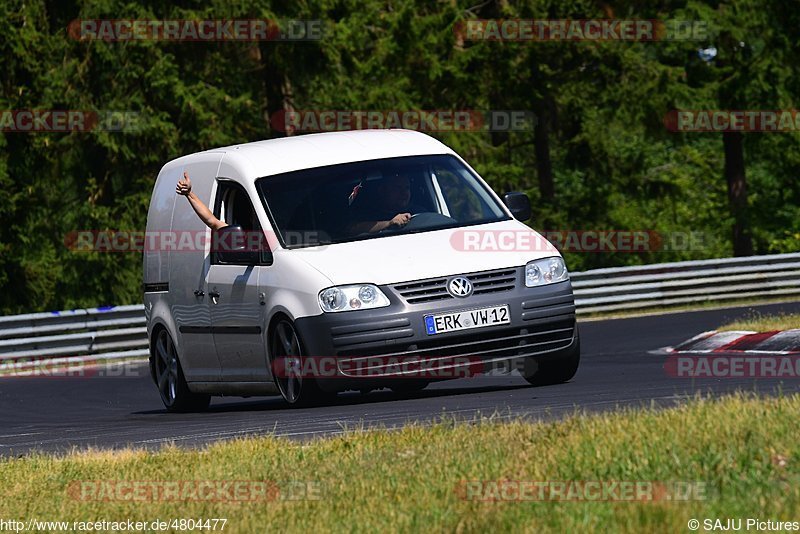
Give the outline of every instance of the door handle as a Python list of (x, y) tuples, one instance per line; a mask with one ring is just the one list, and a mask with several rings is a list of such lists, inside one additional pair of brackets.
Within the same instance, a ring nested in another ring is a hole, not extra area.
[(214, 288), (208, 292), (208, 294), (211, 298), (213, 304), (218, 304), (218, 300), (220, 296), (220, 293)]

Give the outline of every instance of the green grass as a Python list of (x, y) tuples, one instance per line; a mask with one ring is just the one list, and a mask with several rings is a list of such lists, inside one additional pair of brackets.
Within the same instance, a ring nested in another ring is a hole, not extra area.
[[(226, 532), (438, 531), (617, 532), (685, 532), (689, 518), (746, 517), (797, 519), (800, 515), (800, 445), (797, 439), (797, 422), (800, 417), (800, 395), (763, 399), (739, 395), (716, 401), (697, 399), (669, 410), (630, 410), (591, 416), (577, 414), (559, 422), (541, 423), (483, 421), (472, 424), (445, 422), (431, 426), (413, 426), (394, 431), (351, 432), (339, 437), (303, 443), (268, 437), (244, 439), (195, 450), (168, 447), (154, 454), (140, 451), (72, 453), (64, 457), (35, 455), (0, 461), (0, 518), (67, 520), (152, 520), (156, 518), (228, 518)], [(285, 488), (288, 481), (308, 481), (320, 494), (320, 500), (253, 502), (84, 502), (69, 496), (70, 483), (89, 480), (189, 481), (200, 480), (268, 480)], [(705, 485), (706, 499), (688, 502), (490, 502), (463, 499), (456, 488), (464, 481), (501, 479), (539, 481), (646, 481), (685, 482)]]
[(749, 317), (728, 323), (718, 328), (719, 331), (746, 330), (760, 332), (768, 332), (778, 330), (800, 329), (800, 314), (762, 315), (756, 312)]

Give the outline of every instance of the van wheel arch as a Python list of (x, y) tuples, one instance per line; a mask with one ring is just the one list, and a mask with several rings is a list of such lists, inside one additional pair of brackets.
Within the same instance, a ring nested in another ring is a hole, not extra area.
[(273, 354), (273, 347), (277, 326), (282, 323), (287, 323), (297, 343), (300, 354), (298, 358), (302, 359), (305, 349), (303, 341), (299, 334), (294, 327), (294, 321), (286, 312), (278, 312), (271, 318), (267, 332), (266, 346), (267, 350), (267, 360), (273, 380), (285, 401), (292, 407), (302, 407), (326, 404), (336, 398), (336, 393), (322, 391), (313, 377), (306, 377), (302, 379), (299, 393), (297, 399), (290, 399), (282, 384), (279, 377), (275, 376), (275, 360), (276, 354)]
[(166, 325), (160, 322), (158, 322), (153, 326), (151, 335), (149, 341), (149, 355), (148, 360), (151, 379), (156, 383), (155, 357), (156, 343), (159, 335), (162, 330), (167, 330)]
[[(156, 342), (161, 331), (166, 330), (168, 334), (172, 337), (166, 324), (160, 320), (155, 323), (152, 329), (152, 333), (149, 339), (149, 356), (148, 358), (151, 377), (155, 382), (156, 379), (155, 360)], [(180, 353), (178, 353), (178, 358), (180, 362)]]
[[(166, 325), (159, 323), (153, 327), (150, 342), (150, 350), (149, 365), (152, 378), (158, 389), (163, 403), (169, 412), (182, 412), (203, 411), (208, 408), (210, 401), (210, 394), (197, 394), (190, 391), (183, 374), (180, 359), (180, 354), (170, 332)], [(159, 383), (159, 376), (157, 357), (159, 339), (165, 335), (165, 347), (169, 353), (168, 361), (160, 364), (165, 367), (162, 371), (162, 380), (170, 367), (174, 371), (170, 373), (171, 386), (167, 386), (168, 391), (163, 391)]]

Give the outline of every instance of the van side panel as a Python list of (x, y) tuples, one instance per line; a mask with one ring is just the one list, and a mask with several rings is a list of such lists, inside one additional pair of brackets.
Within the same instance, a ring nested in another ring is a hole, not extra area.
[(143, 280), (145, 284), (156, 284), (169, 282), (169, 252), (159, 245), (157, 238), (161, 233), (169, 231), (175, 202), (175, 185), (180, 175), (180, 167), (168, 166), (163, 167), (157, 178), (152, 195), (148, 212), (143, 258), (144, 263)]
[[(208, 297), (205, 293), (206, 280), (210, 263), (211, 231), (199, 218), (186, 198), (177, 198), (172, 219), (171, 232), (174, 237), (174, 244), (170, 246), (169, 281), (170, 310), (177, 334), (176, 342), (187, 382), (211, 382), (220, 380), (221, 372), (211, 332), (211, 321)], [(178, 176), (182, 176), (184, 171), (188, 172), (192, 183), (192, 191), (213, 211), (212, 198), (216, 188), (215, 178), (223, 152), (206, 152), (191, 156), (179, 170)], [(173, 182), (170, 194), (176, 198)]]

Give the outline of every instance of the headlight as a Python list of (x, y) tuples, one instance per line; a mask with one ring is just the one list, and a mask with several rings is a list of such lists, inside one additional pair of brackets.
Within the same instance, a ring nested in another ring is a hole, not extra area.
[(362, 285), (352, 285), (328, 288), (320, 292), (319, 297), (319, 303), (323, 312), (336, 312), (385, 307), (391, 304), (388, 299), (377, 286), (370, 284), (364, 284)]
[(569, 279), (569, 275), (563, 259), (559, 257), (553, 257), (529, 262), (525, 268), (525, 285), (528, 287), (534, 287), (564, 281)]

